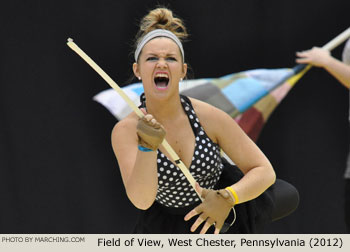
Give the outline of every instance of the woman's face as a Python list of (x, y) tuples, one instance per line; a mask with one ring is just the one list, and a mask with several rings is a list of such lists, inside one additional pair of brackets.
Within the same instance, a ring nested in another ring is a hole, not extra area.
[(187, 69), (187, 65), (183, 63), (183, 60), (179, 49), (176, 43), (169, 38), (159, 37), (151, 40), (144, 46), (139, 57), (138, 63), (134, 63), (133, 68), (134, 72), (137, 77), (141, 77), (145, 92), (149, 95), (155, 95), (159, 98), (166, 97), (174, 92), (178, 92), (178, 84), (181, 78), (185, 77)]

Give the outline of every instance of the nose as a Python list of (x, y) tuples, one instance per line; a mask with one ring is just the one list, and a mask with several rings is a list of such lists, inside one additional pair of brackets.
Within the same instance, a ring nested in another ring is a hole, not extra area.
[(161, 58), (160, 58), (157, 63), (157, 67), (162, 69), (167, 68), (167, 63), (165, 59)]

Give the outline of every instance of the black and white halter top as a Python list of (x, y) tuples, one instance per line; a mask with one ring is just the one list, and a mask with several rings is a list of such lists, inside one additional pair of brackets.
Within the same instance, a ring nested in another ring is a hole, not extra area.
[[(185, 96), (181, 96), (181, 103), (185, 112), (187, 115), (195, 136), (195, 145), (194, 152), (189, 170), (192, 175), (201, 187), (212, 189), (219, 179), (223, 169), (220, 153), (220, 147), (208, 137), (200, 123), (189, 99)], [(158, 188), (156, 198), (157, 202), (164, 206), (178, 208), (185, 207), (199, 202), (201, 200), (179, 168), (172, 163), (160, 150), (157, 150), (158, 183)]]

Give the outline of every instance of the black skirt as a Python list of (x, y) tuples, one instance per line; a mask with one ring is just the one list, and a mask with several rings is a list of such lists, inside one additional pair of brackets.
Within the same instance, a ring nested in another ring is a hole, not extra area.
[[(180, 208), (171, 208), (165, 207), (155, 201), (154, 203), (148, 210), (140, 210), (139, 217), (133, 232), (135, 233), (152, 234), (184, 234), (191, 233), (190, 228), (198, 216), (194, 216), (190, 221), (184, 221), (184, 216), (197, 205), (192, 205), (188, 207)], [(264, 229), (264, 226), (271, 222), (271, 216), (274, 206), (274, 202), (271, 194), (268, 190), (255, 199), (235, 206), (236, 216), (236, 221), (225, 233), (262, 233)], [(223, 160), (224, 168), (219, 180), (214, 189), (222, 189), (235, 183), (243, 176), (242, 172), (235, 166), (228, 163), (227, 161)], [(233, 218), (231, 210), (230, 215), (226, 221), (230, 223)], [(214, 233), (214, 227), (211, 227), (206, 233)], [(199, 233), (201, 230), (203, 224), (198, 227), (195, 233)]]

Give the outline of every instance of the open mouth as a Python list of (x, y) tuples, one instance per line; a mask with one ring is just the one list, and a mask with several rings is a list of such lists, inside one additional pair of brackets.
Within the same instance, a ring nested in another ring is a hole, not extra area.
[(155, 76), (154, 81), (155, 84), (158, 89), (166, 89), (167, 87), (169, 82), (169, 78), (167, 74), (159, 74)]

